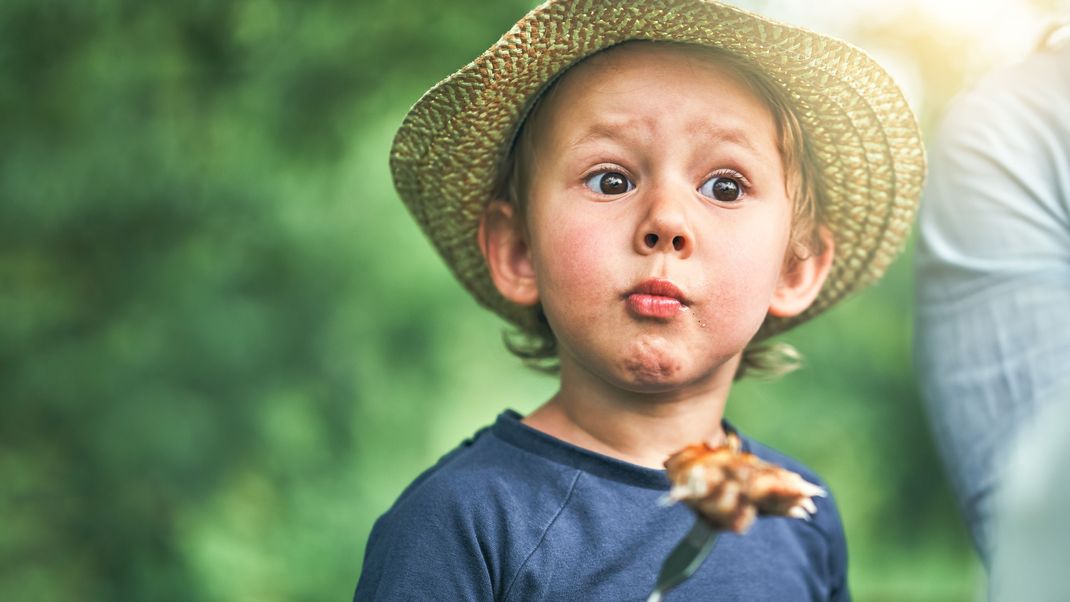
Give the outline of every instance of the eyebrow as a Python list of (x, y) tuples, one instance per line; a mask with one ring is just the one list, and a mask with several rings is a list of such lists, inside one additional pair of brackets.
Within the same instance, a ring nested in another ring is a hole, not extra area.
[[(718, 142), (732, 144), (742, 148), (756, 156), (761, 156), (761, 151), (755, 142), (755, 136), (749, 135), (745, 128), (732, 125), (720, 127), (707, 122), (690, 124), (689, 131), (702, 135), (708, 140), (714, 140)], [(774, 139), (774, 149), (776, 147)]]

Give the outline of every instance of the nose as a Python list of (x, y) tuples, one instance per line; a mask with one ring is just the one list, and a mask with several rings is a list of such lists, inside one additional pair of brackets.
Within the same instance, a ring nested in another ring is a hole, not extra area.
[(674, 254), (686, 259), (691, 253), (694, 245), (694, 238), (681, 200), (677, 200), (660, 193), (650, 204), (636, 231), (635, 244), (637, 252), (644, 255), (662, 252)]

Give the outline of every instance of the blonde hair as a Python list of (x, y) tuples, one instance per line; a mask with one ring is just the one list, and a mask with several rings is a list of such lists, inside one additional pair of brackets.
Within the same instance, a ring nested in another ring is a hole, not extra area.
[[(824, 243), (819, 235), (819, 226), (824, 222), (820, 201), (823, 195), (816, 161), (792, 104), (785, 91), (770, 79), (766, 73), (748, 61), (727, 51), (711, 47), (675, 42), (631, 41), (624, 44), (644, 43), (676, 47), (716, 61), (738, 77), (768, 108), (773, 117), (777, 132), (777, 144), (784, 166), (786, 191), (793, 204), (791, 232), (786, 262), (797, 262), (814, 253), (824, 252)], [(535, 100), (520, 126), (505, 163), (499, 188), (501, 195), (513, 205), (522, 223), (526, 223), (524, 212), (531, 163), (535, 160), (533, 135), (543, 102), (563, 77), (563, 73), (550, 82)], [(506, 331), (503, 336), (506, 347), (533, 369), (546, 372), (556, 372), (558, 368), (557, 340), (539, 303), (529, 310), (518, 331)], [(752, 341), (745, 349), (735, 376), (737, 380), (745, 375), (772, 377), (780, 376), (801, 366), (801, 356), (790, 344)]]

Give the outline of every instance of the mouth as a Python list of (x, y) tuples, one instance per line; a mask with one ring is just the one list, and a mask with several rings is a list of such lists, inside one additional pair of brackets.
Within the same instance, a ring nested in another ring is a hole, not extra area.
[(668, 280), (660, 279), (651, 279), (643, 282), (628, 292), (625, 296), (627, 306), (630, 312), (638, 317), (664, 319), (672, 318), (686, 309), (690, 303), (681, 290)]

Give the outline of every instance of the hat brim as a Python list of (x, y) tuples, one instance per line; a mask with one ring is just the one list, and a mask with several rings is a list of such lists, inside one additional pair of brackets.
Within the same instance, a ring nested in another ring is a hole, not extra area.
[(831, 272), (816, 300), (805, 312), (792, 318), (767, 317), (758, 334), (759, 341), (815, 316), (847, 295), (877, 281), (904, 246), (915, 212), (925, 172), (925, 157), (917, 121), (892, 77), (864, 52), (844, 42), (800, 28), (788, 26), (725, 4), (700, 0), (637, 1), (601, 0), (582, 2), (552, 0), (531, 11), (481, 56), (429, 90), (410, 110), (395, 138), (391, 154), (391, 169), (399, 195), (460, 282), (482, 304), (516, 325), (524, 326), (531, 309), (512, 304), (496, 291), (476, 240), (482, 212), (494, 194), (515, 133), (530, 104), (548, 82), (579, 61), (599, 51), (630, 40), (672, 41), (715, 47), (737, 54), (760, 68), (790, 99), (817, 161), (822, 185), (822, 211), (837, 246)]

